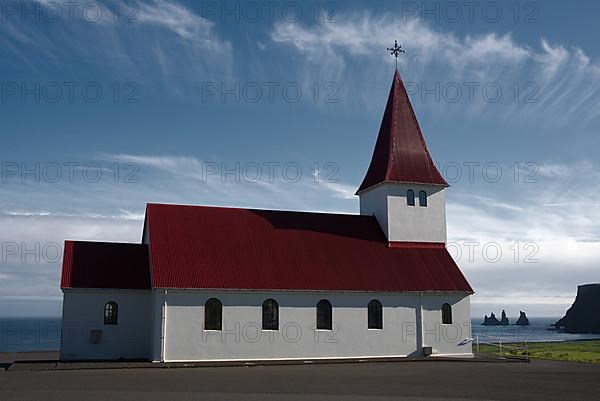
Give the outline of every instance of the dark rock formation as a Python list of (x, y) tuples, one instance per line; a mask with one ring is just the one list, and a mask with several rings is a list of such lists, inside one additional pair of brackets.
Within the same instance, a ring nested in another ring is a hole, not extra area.
[(578, 286), (577, 296), (574, 303), (567, 311), (565, 316), (554, 324), (557, 329), (562, 330), (568, 333), (587, 333), (600, 334), (600, 284), (588, 284)]
[(484, 317), (484, 321), (481, 325), (490, 326), (500, 326), (509, 325), (509, 321), (506, 315), (505, 310), (502, 310), (501, 320), (498, 320), (493, 312), (491, 314), (489, 318), (486, 314)]
[(482, 324), (482, 325), (489, 326), (497, 326), (501, 325), (500, 321), (496, 318), (493, 312), (492, 312), (489, 318), (486, 314), (484, 317), (484, 321)]
[(521, 311), (520, 310), (520, 315), (517, 321), (516, 320), (516, 325), (525, 326), (529, 325), (529, 321), (527, 317), (525, 312)]

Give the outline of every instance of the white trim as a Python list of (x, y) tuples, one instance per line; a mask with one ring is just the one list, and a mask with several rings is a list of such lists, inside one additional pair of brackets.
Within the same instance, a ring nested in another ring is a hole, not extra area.
[(433, 186), (445, 188), (449, 188), (451, 184), (443, 185), (445, 184), (430, 183), (411, 181), (382, 181), (355, 193), (354, 196), (359, 196), (362, 194), (379, 187), (388, 184), (407, 184)]
[(249, 358), (233, 359), (235, 358), (227, 359), (209, 359), (187, 360), (166, 360), (165, 363), (174, 362), (178, 363), (180, 362), (184, 363), (203, 362), (248, 362), (250, 363), (254, 361), (302, 361), (331, 360), (348, 360), (371, 359), (401, 358), (409, 358), (405, 353), (401, 355), (392, 355), (370, 356), (344, 356), (322, 357), (300, 357), (278, 358)]
[(472, 353), (456, 353), (452, 354), (433, 354), (428, 357), (430, 358), (443, 357), (447, 357), (466, 358), (474, 358), (474, 354)]
[(151, 290), (158, 291), (168, 290), (174, 292), (186, 292), (190, 291), (207, 292), (215, 291), (220, 292), (241, 292), (250, 293), (265, 292), (272, 293), (276, 292), (281, 293), (312, 293), (335, 294), (358, 294), (371, 293), (375, 294), (414, 295), (422, 294), (427, 295), (456, 295), (460, 294), (471, 295), (475, 292), (465, 291), (420, 291), (416, 290), (406, 291), (363, 290), (338, 290), (334, 291), (325, 289), (314, 290), (308, 289), (255, 289), (233, 288), (186, 288), (164, 287), (156, 287)]
[(62, 292), (114, 292), (118, 293), (127, 292), (135, 292), (139, 293), (156, 292), (164, 293), (164, 291), (183, 292), (191, 291), (208, 292), (212, 291), (225, 292), (244, 292), (249, 293), (264, 292), (275, 293), (273, 292), (284, 293), (313, 293), (336, 294), (358, 294), (369, 293), (380, 294), (413, 295), (417, 294), (430, 295), (455, 295), (459, 294), (472, 295), (476, 292), (462, 291), (394, 291), (372, 290), (341, 290), (333, 291), (325, 289), (320, 290), (300, 289), (254, 289), (232, 288), (185, 288), (163, 287), (157, 287), (146, 289), (129, 289), (107, 288), (89, 288), (61, 288)]

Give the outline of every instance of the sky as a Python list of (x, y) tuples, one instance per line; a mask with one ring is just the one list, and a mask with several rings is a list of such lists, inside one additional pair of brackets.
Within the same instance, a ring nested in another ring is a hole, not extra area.
[(451, 186), (446, 191), (449, 250), (473, 286), (472, 315), (478, 317), (505, 309), (510, 317), (523, 310), (531, 316), (561, 316), (573, 301), (578, 284), (600, 282), (599, 174), (600, 84), (600, 49), (596, 40), (600, 2), (582, 1), (570, 6), (558, 1), (428, 2), (371, 1), (305, 2), (92, 1), (70, 6), (61, 2), (0, 2), (0, 316), (59, 316), (61, 312), (60, 272), (64, 239), (140, 242), (146, 202), (156, 202), (347, 213), (358, 213), (358, 199), (354, 194), (368, 167), (394, 70), (394, 58), (385, 50), (397, 40), (406, 51), (397, 62), (434, 161)]

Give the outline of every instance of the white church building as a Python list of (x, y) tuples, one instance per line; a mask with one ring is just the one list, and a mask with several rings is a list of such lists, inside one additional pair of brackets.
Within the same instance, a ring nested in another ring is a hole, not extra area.
[(448, 185), (434, 165), (402, 81), (396, 70), (369, 168), (357, 192), (360, 202), (360, 215), (157, 204), (147, 204), (141, 243), (65, 242), (61, 286), (64, 294), (60, 359), (65, 360), (90, 360), (134, 359), (159, 362), (354, 359), (413, 357), (472, 357), (470, 311), (470, 300), (473, 290), (446, 249), (446, 222), (445, 191)]

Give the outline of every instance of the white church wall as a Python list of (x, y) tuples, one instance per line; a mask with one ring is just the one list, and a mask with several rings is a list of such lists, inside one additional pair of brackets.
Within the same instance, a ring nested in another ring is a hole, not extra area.
[[(60, 358), (64, 360), (89, 359), (151, 359), (151, 351), (150, 323), (152, 318), (151, 292), (137, 290), (104, 290), (86, 289), (84, 290), (64, 290), (61, 347)], [(104, 305), (110, 301), (116, 302), (118, 306), (118, 325), (104, 325)], [(101, 337), (99, 343), (91, 343), (90, 338), (91, 330), (101, 330)]]
[(388, 214), (387, 189), (385, 185), (379, 185), (359, 194), (360, 204), (360, 215), (374, 215), (376, 218), (384, 234), (389, 238), (388, 225)]
[[(422, 303), (423, 335), (422, 339), (424, 346), (431, 346), (433, 350), (433, 356), (463, 356), (472, 357), (472, 345), (470, 341), (464, 341), (471, 338), (470, 296), (466, 295), (457, 295), (446, 294), (442, 295), (424, 295)], [(449, 303), (452, 308), (452, 324), (443, 324), (441, 317), (441, 306), (445, 303)]]
[[(389, 241), (420, 242), (446, 242), (446, 215), (444, 187), (433, 185), (398, 183), (384, 183), (360, 194), (360, 214), (375, 215)], [(418, 194), (423, 189), (427, 194), (427, 207), (420, 206)], [(407, 192), (411, 188), (415, 194), (415, 205), (410, 207), (407, 203)]]
[[(167, 297), (164, 361), (254, 360), (273, 359), (354, 358), (420, 356), (422, 349), (416, 345), (420, 336), (417, 321), (422, 301), (418, 295), (402, 294), (349, 293), (287, 292), (243, 292), (231, 291), (209, 292), (192, 290), (186, 291), (169, 290)], [(223, 331), (203, 331), (204, 317), (204, 303), (211, 297), (217, 297), (223, 304)], [(262, 331), (262, 301), (273, 297), (279, 304), (279, 331)], [(334, 331), (315, 330), (317, 301), (324, 298), (332, 302)], [(384, 305), (383, 330), (367, 329), (367, 303), (373, 299), (377, 299)], [(452, 345), (438, 344), (438, 349), (448, 353), (465, 351)], [(433, 322), (434, 316), (424, 313), (424, 320)], [(454, 302), (456, 297), (450, 295), (445, 302)], [(430, 307), (433, 301), (422, 302)], [(441, 311), (436, 317), (441, 323)], [(436, 296), (436, 302), (444, 299)], [(464, 314), (457, 311), (457, 317)]]

